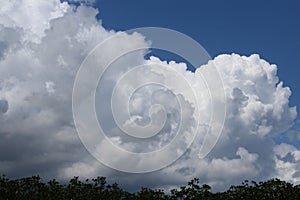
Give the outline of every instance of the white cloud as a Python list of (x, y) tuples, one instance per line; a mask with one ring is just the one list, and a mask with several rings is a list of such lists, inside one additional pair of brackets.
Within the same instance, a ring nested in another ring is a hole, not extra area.
[(32, 0), (16, 0), (8, 1), (2, 0), (1, 4), (0, 13), (0, 22), (4, 27), (11, 28), (19, 28), (23, 29), (25, 33), (23, 37), (23, 40), (39, 41), (40, 37), (44, 36), (44, 31), (49, 28), (50, 24), (49, 24), (51, 20), (56, 19), (63, 16), (67, 11), (69, 7), (67, 3), (62, 3), (58, 0), (42, 0), (38, 1)]
[(289, 144), (283, 143), (279, 145), (277, 145), (274, 149), (275, 155), (276, 171), (276, 175), (282, 178), (283, 180), (292, 182), (296, 184), (300, 184), (300, 151), (295, 147)]
[[(201, 124), (197, 139), (187, 153), (172, 165), (162, 170), (148, 174), (124, 174), (110, 169), (98, 163), (85, 150), (78, 137), (73, 123), (71, 103), (72, 89), (75, 75), (83, 59), (95, 45), (117, 32), (105, 30), (95, 18), (98, 10), (85, 6), (73, 7), (57, 0), (45, 1), (1, 1), (0, 17), (0, 171), (14, 177), (32, 175), (37, 173), (47, 178), (58, 177), (62, 179), (70, 178), (76, 175), (86, 177), (102, 175), (112, 177), (123, 184), (132, 181), (129, 187), (137, 187), (141, 185), (158, 186), (153, 184), (161, 181), (161, 186), (167, 188), (172, 185), (183, 184), (191, 178), (199, 177), (201, 181), (211, 184), (220, 189), (236, 183), (240, 183), (243, 179), (260, 179), (276, 176), (298, 183), (300, 153), (294, 146), (283, 144), (276, 146), (271, 139), (281, 134), (291, 126), (296, 116), (296, 110), (288, 105), (291, 92), (289, 88), (283, 86), (276, 74), (277, 67), (266, 62), (257, 55), (246, 57), (235, 54), (229, 55), (220, 55), (206, 65), (197, 69), (196, 73), (187, 72), (185, 63), (163, 62), (154, 57), (144, 61), (144, 51), (125, 56), (113, 65), (111, 70), (103, 80), (107, 87), (101, 93), (99, 109), (105, 109), (110, 101), (109, 96), (105, 96), (110, 88), (123, 74), (131, 64), (145, 64), (149, 66), (135, 71), (125, 79), (126, 84), (120, 86), (116, 92), (125, 98), (130, 90), (126, 87), (135, 86), (137, 82), (149, 80), (169, 85), (173, 92), (157, 87), (142, 88), (133, 95), (129, 105), (134, 116), (131, 120), (143, 124), (149, 123), (149, 113), (152, 103), (158, 103), (166, 108), (167, 119), (159, 135), (149, 143), (130, 140), (110, 121), (111, 115), (107, 114), (101, 115), (106, 128), (115, 143), (129, 150), (140, 152), (152, 150), (168, 144), (178, 129), (179, 115), (178, 102), (182, 103), (181, 117), (183, 121), (182, 132), (187, 133), (196, 126), (195, 122), (199, 120)], [(227, 113), (225, 126), (219, 141), (211, 153), (204, 159), (198, 159), (198, 152), (208, 127), (211, 105), (206, 86), (199, 74), (204, 70), (210, 70), (213, 65), (217, 68), (223, 80), (226, 95)], [(113, 55), (120, 48), (142, 44), (149, 45), (140, 34), (127, 35), (123, 33), (125, 39), (106, 50)], [(191, 98), (187, 92), (188, 86), (178, 81), (183, 76), (195, 89), (199, 105), (200, 120), (196, 118)], [(122, 158), (118, 159), (118, 155), (110, 155), (118, 164), (134, 167), (135, 163)], [(174, 71), (158, 69), (162, 65), (168, 65)], [(162, 117), (155, 106), (151, 112), (157, 116)], [(161, 121), (155, 116), (153, 123), (159, 127)], [(98, 147), (104, 151), (109, 151), (103, 143)], [(168, 156), (168, 152), (160, 157)], [(122, 63), (123, 68), (117, 68)]]

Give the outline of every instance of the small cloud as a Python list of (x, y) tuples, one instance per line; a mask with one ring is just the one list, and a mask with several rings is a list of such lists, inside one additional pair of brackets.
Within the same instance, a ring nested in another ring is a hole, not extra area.
[(51, 94), (55, 92), (54, 86), (56, 85), (51, 81), (47, 81), (46, 83), (45, 81), (45, 86), (48, 93)]

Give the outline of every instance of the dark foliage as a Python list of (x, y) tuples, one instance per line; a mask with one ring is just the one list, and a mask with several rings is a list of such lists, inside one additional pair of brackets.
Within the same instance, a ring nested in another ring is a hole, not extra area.
[(291, 199), (292, 200), (300, 199), (300, 186), (276, 179), (258, 183), (254, 181), (250, 182), (246, 180), (240, 186), (231, 186), (227, 191), (215, 193), (211, 192), (211, 187), (208, 185), (199, 185), (199, 179), (194, 179), (189, 182), (187, 186), (183, 186), (178, 189), (172, 189), (170, 193), (166, 193), (162, 190), (155, 190), (147, 188), (143, 188), (138, 192), (134, 193), (130, 193), (123, 190), (115, 183), (111, 185), (106, 183), (106, 177), (100, 177), (91, 180), (87, 179), (82, 183), (77, 176), (70, 180), (68, 184), (62, 185), (54, 179), (44, 184), (39, 176), (34, 176), (27, 178), (18, 179), (14, 180), (10, 180), (4, 176), (0, 176), (0, 200), (13, 199), (19, 200), (28, 199), (33, 199), (57, 200), (61, 199), (84, 200), (94, 200), (98, 199), (113, 200), (125, 199), (132, 200), (137, 199), (150, 200), (154, 199), (181, 200), (199, 200), (203, 199), (212, 200), (230, 200), (234, 199), (247, 200), (266, 200), (271, 199), (280, 200), (284, 199), (287, 200)]

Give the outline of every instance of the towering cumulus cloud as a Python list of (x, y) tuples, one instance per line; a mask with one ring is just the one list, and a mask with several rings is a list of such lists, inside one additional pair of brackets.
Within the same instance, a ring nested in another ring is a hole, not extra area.
[[(99, 43), (119, 32), (105, 30), (95, 17), (98, 11), (88, 5), (94, 1), (80, 1), (88, 4), (75, 7), (59, 0), (23, 0), (6, 1), (2, 0), (0, 10), (0, 172), (12, 177), (20, 177), (38, 174), (45, 178), (58, 178), (63, 180), (76, 176), (87, 177), (106, 176), (132, 188), (143, 186), (167, 188), (180, 185), (195, 177), (199, 177), (201, 181), (213, 185), (217, 190), (240, 182), (245, 179), (267, 179), (275, 176), (287, 180), (300, 183), (299, 150), (290, 144), (276, 144), (273, 140), (290, 128), (297, 115), (295, 108), (289, 106), (290, 89), (281, 82), (277, 76), (277, 66), (269, 64), (257, 55), (246, 57), (235, 54), (229, 55), (220, 55), (199, 68), (193, 73), (186, 70), (186, 64), (173, 62), (167, 63), (155, 57), (145, 60), (146, 51), (137, 52), (126, 56), (120, 61), (125, 65), (136, 64), (144, 64), (153, 66), (151, 70), (143, 68), (127, 79), (115, 92), (126, 97), (126, 86), (134, 84), (142, 79), (162, 81), (179, 90), (184, 90), (183, 85), (168, 71), (159, 70), (159, 66), (166, 65), (182, 77), (194, 88), (199, 104), (200, 120), (195, 118), (195, 110), (188, 96), (178, 95), (178, 102), (173, 94), (157, 85), (138, 89), (129, 101), (132, 117), (126, 124), (136, 122), (141, 125), (147, 124), (149, 120), (147, 116), (151, 113), (155, 123), (160, 124), (161, 113), (154, 106), (149, 111), (150, 103), (163, 105), (167, 110), (165, 123), (157, 137), (149, 143), (137, 142), (122, 136), (121, 132), (105, 113), (98, 116), (103, 123), (113, 143), (131, 151), (138, 152), (153, 150), (169, 143), (178, 127), (177, 121), (180, 113), (183, 121), (182, 129), (187, 135), (194, 126), (196, 121), (200, 121), (204, 124), (209, 121), (210, 103), (209, 99), (205, 99), (205, 85), (199, 74), (205, 70), (210, 70), (214, 66), (218, 71), (223, 80), (227, 113), (223, 131), (215, 147), (205, 158), (199, 159), (198, 155), (201, 142), (201, 136), (210, 127), (201, 126), (197, 133), (200, 137), (196, 139), (187, 153), (171, 165), (161, 170), (145, 174), (127, 174), (113, 170), (101, 164), (88, 153), (79, 138), (73, 121), (72, 110), (72, 91), (75, 77), (80, 65), (91, 50)], [(119, 47), (149, 46), (149, 42), (140, 34), (131, 34), (123, 33), (126, 40), (115, 44)], [(116, 80), (122, 75), (122, 69), (116, 71), (114, 67), (103, 81), (107, 86), (116, 84)], [(111, 102), (105, 87), (99, 94), (100, 110)], [(111, 155), (116, 164), (129, 166), (134, 163), (126, 162), (117, 155)], [(110, 152), (109, 148), (104, 142), (99, 144), (99, 150)], [(116, 46), (108, 46), (106, 52), (115, 52)], [(178, 103), (185, 108), (181, 114), (177, 107)], [(100, 56), (99, 59), (107, 59)]]

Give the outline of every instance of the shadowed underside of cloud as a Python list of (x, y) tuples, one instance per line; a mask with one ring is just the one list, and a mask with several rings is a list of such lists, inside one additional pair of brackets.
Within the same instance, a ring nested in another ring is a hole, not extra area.
[[(167, 65), (183, 76), (194, 87), (199, 103), (200, 120), (204, 125), (209, 121), (210, 100), (203, 98), (207, 92), (199, 73), (204, 70), (209, 70), (213, 65), (217, 68), (223, 80), (226, 97), (227, 113), (223, 131), (215, 148), (203, 159), (198, 159), (198, 154), (202, 133), (208, 130), (206, 126), (201, 127), (198, 134), (200, 137), (183, 156), (173, 164), (161, 170), (145, 174), (130, 174), (118, 172), (101, 164), (86, 151), (77, 135), (72, 116), (72, 91), (75, 75), (82, 61), (96, 45), (117, 32), (105, 30), (96, 18), (97, 10), (86, 6), (73, 7), (66, 2), (62, 3), (58, 0), (44, 1), (23, 0), (1, 2), (0, 15), (0, 167), (0, 172), (13, 177), (17, 177), (38, 174), (46, 178), (57, 177), (64, 180), (74, 176), (88, 177), (105, 176), (115, 180), (129, 188), (144, 186), (169, 188), (183, 184), (194, 177), (199, 177), (201, 181), (213, 185), (217, 189), (225, 189), (231, 184), (236, 184), (245, 179), (266, 179), (274, 176), (300, 184), (300, 154), (296, 147), (286, 144), (275, 144), (272, 139), (284, 133), (292, 125), (297, 114), (295, 108), (289, 107), (289, 98), (291, 91), (280, 82), (277, 76), (277, 66), (269, 64), (257, 55), (246, 57), (235, 54), (229, 55), (220, 55), (206, 65), (199, 67), (194, 74), (186, 70), (185, 63), (164, 62), (154, 56), (144, 61), (145, 52), (138, 52), (121, 60), (127, 65), (141, 63), (153, 66)], [(132, 98), (131, 109), (139, 123), (146, 123), (143, 119), (149, 112), (149, 104), (155, 102), (168, 106), (167, 120), (158, 137), (151, 144), (128, 141), (109, 120), (110, 116), (103, 115), (101, 120), (107, 125), (108, 136), (117, 144), (126, 149), (138, 152), (155, 149), (162, 146), (169, 141), (177, 126), (178, 116), (173, 95), (158, 87), (139, 90)], [(170, 74), (165, 71), (145, 69), (130, 77), (126, 85), (133, 85), (140, 79), (151, 79), (163, 81), (173, 86), (180, 94), (185, 88)], [(187, 132), (194, 126), (195, 118), (193, 107), (189, 102), (189, 97), (183, 96), (183, 130)], [(140, 34), (127, 35), (127, 42), (119, 43), (118, 47), (141, 44), (149, 45)], [(116, 77), (122, 73), (122, 70), (111, 73), (103, 82), (108, 85), (116, 81)], [(120, 165), (132, 163), (117, 159), (117, 155), (112, 155)], [(120, 95), (126, 96), (126, 88), (120, 87)], [(105, 105), (109, 99), (103, 98), (101, 104)], [(105, 144), (101, 144), (100, 149), (107, 151)], [(114, 51), (117, 46), (112, 46), (107, 51)]]

